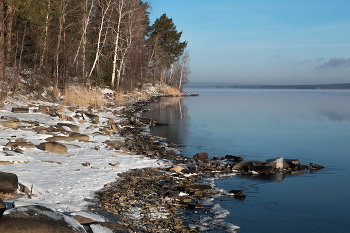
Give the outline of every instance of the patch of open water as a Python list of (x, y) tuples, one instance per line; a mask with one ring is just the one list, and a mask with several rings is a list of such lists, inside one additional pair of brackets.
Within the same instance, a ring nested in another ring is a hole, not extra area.
[(199, 97), (177, 98), (167, 98), (157, 103), (153, 103), (148, 106), (151, 110), (143, 115), (147, 117), (157, 119), (170, 125), (150, 128), (152, 134), (166, 138), (170, 142), (186, 146), (181, 149), (183, 155), (189, 157), (199, 152), (208, 152), (210, 157), (223, 157), (228, 154), (244, 157), (244, 161), (270, 159), (281, 157), (292, 159), (297, 158), (302, 164), (317, 163), (327, 168), (302, 175), (285, 175), (283, 182), (249, 176), (233, 176), (215, 181), (216, 187), (227, 190), (242, 189), (248, 194), (244, 201), (227, 197), (221, 197), (214, 200), (213, 205), (219, 205), (230, 212), (225, 221), (241, 227), (240, 232), (350, 232), (349, 214), (350, 204), (350, 186), (348, 182), (350, 175), (348, 168), (350, 164), (350, 90), (250, 90), (228, 89), (184, 89), (190, 93), (198, 93)]

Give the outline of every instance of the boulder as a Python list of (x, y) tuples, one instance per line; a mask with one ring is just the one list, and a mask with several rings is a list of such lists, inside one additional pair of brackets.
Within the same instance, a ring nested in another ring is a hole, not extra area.
[(12, 108), (11, 112), (12, 111), (14, 113), (28, 113), (29, 111), (29, 109), (28, 108), (20, 107), (18, 108)]
[(180, 172), (185, 169), (181, 166), (176, 166), (172, 168), (168, 171), (173, 172)]
[(21, 122), (6, 121), (0, 120), (0, 125), (4, 126), (5, 127), (12, 128), (19, 127), (21, 124)]
[(300, 168), (299, 169), (300, 165), (300, 161), (299, 163), (298, 159), (285, 159), (285, 160), (288, 164), (291, 169), (294, 170), (299, 170)]
[(107, 140), (104, 142), (107, 146), (112, 147), (117, 147), (124, 146), (124, 142), (119, 141)]
[(90, 135), (85, 134), (73, 133), (69, 135), (69, 137), (74, 139), (75, 140), (84, 141), (88, 141), (90, 137), (88, 136)]
[(14, 122), (19, 122), (21, 121), (17, 118), (8, 116), (1, 116), (1, 119)]
[(196, 173), (197, 172), (199, 167), (198, 166), (197, 164), (192, 164), (189, 166), (189, 170), (194, 173)]
[(74, 141), (76, 140), (72, 137), (60, 136), (52, 136), (54, 137), (50, 137), (46, 138), (46, 141), (51, 142), (61, 141), (70, 142)]
[(104, 222), (100, 223), (92, 224), (90, 226), (89, 233), (98, 233), (105, 232), (121, 233), (125, 233), (129, 232), (124, 226), (119, 223), (115, 222)]
[(6, 192), (10, 193), (15, 192), (18, 188), (18, 178), (16, 174), (12, 173), (0, 172), (0, 192)]
[(62, 126), (60, 127), (64, 126), (69, 127), (72, 131), (77, 132), (79, 132), (79, 127), (77, 125), (65, 123), (57, 123), (57, 126)]
[(232, 190), (228, 193), (230, 193), (234, 194), (234, 197), (239, 199), (243, 199), (242, 200), (246, 198), (246, 193), (242, 190)]
[(249, 162), (241, 162), (236, 164), (232, 167), (232, 171), (242, 171), (246, 170), (244, 168), (249, 166)]
[(85, 112), (84, 114), (89, 118), (90, 118), (91, 121), (99, 121), (99, 117), (100, 116), (89, 113)]
[(56, 142), (44, 142), (46, 143), (41, 143), (39, 146), (39, 148), (45, 151), (54, 153), (58, 153), (63, 154), (68, 152), (68, 150), (66, 146), (62, 144), (60, 144)]
[(195, 159), (203, 160), (208, 159), (208, 153), (204, 152), (201, 152), (196, 154), (192, 157)]
[(29, 205), (31, 206), (18, 207), (10, 209), (5, 211), (4, 214), (0, 220), (0, 232), (23, 233), (23, 232), (30, 233), (73, 233), (77, 232), (82, 233), (86, 232), (82, 226), (74, 219), (68, 216), (39, 205)]
[(252, 171), (254, 171), (260, 174), (271, 174), (273, 172), (273, 168), (272, 166), (256, 165), (258, 166), (251, 165), (250, 167), (249, 165), (249, 170)]
[(35, 148), (37, 147), (33, 144), (29, 142), (9, 142), (5, 145), (8, 146), (21, 146), (25, 148)]
[(326, 167), (312, 163), (310, 163), (310, 165), (312, 168), (313, 169), (322, 169)]
[(227, 156), (226, 154), (225, 159), (235, 162), (239, 162), (243, 161), (243, 158), (238, 156), (228, 155)]

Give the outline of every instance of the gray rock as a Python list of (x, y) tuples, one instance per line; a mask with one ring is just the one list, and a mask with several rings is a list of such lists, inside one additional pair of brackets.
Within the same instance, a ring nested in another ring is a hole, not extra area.
[(30, 233), (73, 233), (77, 232), (82, 233), (86, 232), (82, 226), (74, 219), (61, 213), (54, 211), (43, 206), (37, 205), (32, 205), (30, 206), (18, 207), (10, 209), (5, 211), (4, 214), (0, 220), (0, 232), (23, 233), (23, 232)]
[(0, 192), (6, 192), (10, 193), (15, 192), (18, 188), (18, 178), (16, 174), (12, 173), (0, 172)]
[(39, 148), (45, 151), (51, 152), (54, 153), (58, 153), (63, 154), (68, 152), (68, 150), (66, 146), (62, 144), (60, 144), (56, 142), (44, 142), (46, 143), (41, 143), (39, 146)]

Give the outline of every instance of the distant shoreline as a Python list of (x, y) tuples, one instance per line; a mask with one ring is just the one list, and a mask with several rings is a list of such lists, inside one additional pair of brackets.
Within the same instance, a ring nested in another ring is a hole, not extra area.
[(203, 88), (230, 89), (350, 89), (350, 83), (341, 83), (339, 84), (322, 84), (302, 85), (244, 85), (234, 84), (230, 85), (226, 84), (192, 84), (186, 85), (186, 87), (197, 88)]

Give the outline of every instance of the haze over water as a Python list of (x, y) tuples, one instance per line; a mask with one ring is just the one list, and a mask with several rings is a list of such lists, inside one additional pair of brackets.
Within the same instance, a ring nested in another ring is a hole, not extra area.
[(155, 111), (146, 112), (146, 117), (154, 118), (170, 124), (164, 127), (154, 127), (150, 133), (167, 138), (167, 140), (187, 147), (181, 148), (183, 156), (191, 157), (198, 152), (208, 152), (210, 157), (223, 157), (228, 154), (244, 157), (244, 161), (273, 159), (280, 157), (299, 160), (302, 164), (317, 163), (327, 168), (303, 175), (287, 175), (282, 182), (249, 176), (238, 176), (220, 179), (214, 183), (219, 187), (227, 190), (243, 189), (248, 197), (243, 201), (237, 199), (224, 197), (214, 202), (231, 212), (226, 221), (241, 227), (241, 232), (350, 232), (349, 215), (350, 203), (348, 198), (350, 194), (349, 178), (350, 150), (350, 90), (249, 90), (227, 89), (205, 89), (197, 88), (184, 90), (190, 93), (198, 93), (199, 97), (179, 98), (171, 98), (148, 106)]

